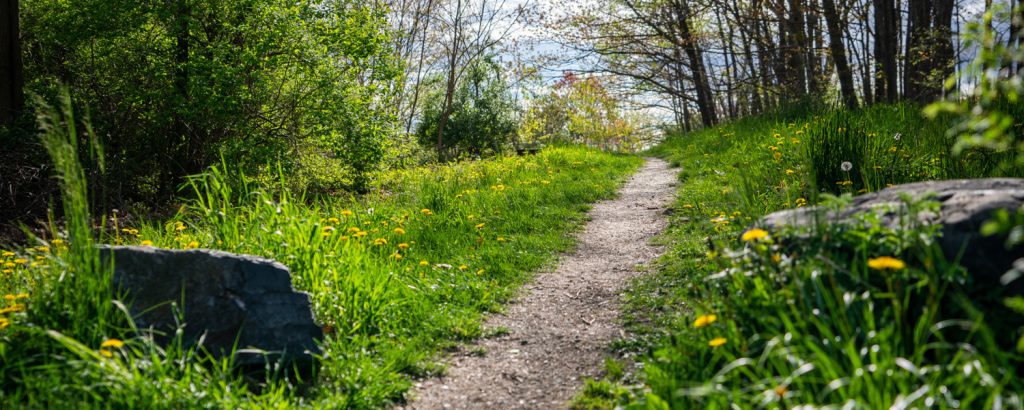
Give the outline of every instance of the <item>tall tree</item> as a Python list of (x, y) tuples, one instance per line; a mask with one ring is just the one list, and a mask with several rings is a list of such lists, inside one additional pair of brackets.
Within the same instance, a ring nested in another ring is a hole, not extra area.
[(954, 63), (951, 28), (954, 0), (938, 0), (932, 1), (908, 0), (908, 17), (906, 53), (906, 68), (904, 74), (904, 93), (906, 97), (921, 103), (928, 103), (939, 97), (942, 90), (942, 82), (953, 71)]
[(829, 34), (829, 46), (840, 83), (842, 98), (845, 105), (849, 108), (854, 109), (858, 107), (858, 102), (854, 87), (852, 70), (849, 65), (843, 40), (843, 35), (844, 31), (841, 24), (834, 0), (822, 0), (823, 9)]
[(788, 0), (788, 13), (785, 18), (785, 31), (786, 43), (785, 52), (786, 58), (785, 63), (788, 67), (787, 89), (788, 97), (792, 99), (804, 97), (807, 93), (806, 57), (807, 41), (805, 17), (806, 11), (803, 0)]
[(0, 126), (12, 123), (22, 111), (24, 104), (24, 91), (23, 64), (21, 54), (21, 44), (19, 24), (19, 2), (15, 0), (0, 0)]
[(894, 0), (873, 0), (875, 29), (874, 38), (874, 54), (876, 70), (875, 81), (875, 102), (895, 102), (898, 97), (898, 77), (897, 54), (898, 41), (894, 41), (899, 37), (897, 25), (897, 12)]

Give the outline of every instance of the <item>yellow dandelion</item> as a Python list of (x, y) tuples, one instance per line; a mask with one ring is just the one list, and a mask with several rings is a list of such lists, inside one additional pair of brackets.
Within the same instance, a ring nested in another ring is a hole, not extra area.
[(506, 240), (504, 237), (500, 237), (500, 236), (495, 239), (499, 242), (505, 242)]
[(461, 265), (457, 268), (462, 271), (463, 271), (467, 269), (469, 267), (466, 265)]
[(18, 264), (25, 264), (29, 262), (27, 259), (22, 258), (18, 258), (13, 260), (13, 263)]
[(99, 354), (107, 358), (112, 358), (113, 356), (112, 352), (108, 351), (110, 350), (103, 349), (99, 349)]
[(387, 244), (387, 240), (383, 238), (375, 238), (373, 242), (373, 244), (378, 246), (385, 245)]
[(420, 210), (421, 214), (426, 215), (428, 216), (433, 214), (433, 213), (430, 209), (424, 208)]
[(0, 317), (0, 330), (1, 330), (8, 327), (10, 324), (11, 323), (9, 319), (4, 318)]
[(429, 266), (429, 262), (426, 260), (423, 260), (419, 261), (419, 266)]
[(868, 260), (868, 267), (875, 270), (880, 270), (884, 271), (889, 270), (903, 270), (906, 266), (902, 260), (888, 256), (881, 256), (883, 257), (873, 258)]
[(16, 296), (12, 294), (8, 294), (3, 297), (6, 301), (14, 301), (16, 298)]
[(192, 241), (188, 243), (187, 248), (197, 248), (199, 245), (200, 244), (196, 241)]
[(475, 229), (481, 229), (483, 228), (485, 224), (484, 223), (480, 223), (476, 225), (475, 224)]
[(348, 228), (348, 230), (349, 232), (356, 233), (361, 231), (361, 229), (357, 227), (352, 227)]
[(23, 312), (26, 308), (24, 304), (14, 304), (9, 307), (1, 309), (0, 310), (0, 315), (10, 313)]
[(400, 243), (396, 246), (400, 249), (404, 250), (408, 248), (410, 246), (406, 243)]
[(124, 342), (118, 339), (111, 338), (106, 340), (101, 344), (101, 348), (116, 348), (114, 349), (120, 348), (124, 346)]
[(709, 347), (715, 348), (719, 347), (727, 343), (727, 339), (723, 337), (718, 337), (711, 339), (708, 343)]
[(56, 245), (58, 246), (63, 244), (64, 242), (63, 240), (59, 239), (55, 239), (50, 242), (54, 245)]
[(782, 158), (782, 154), (779, 152), (775, 152), (773, 155), (774, 159), (778, 160)]
[(794, 175), (796, 172), (794, 170), (790, 169), (786, 169), (785, 171), (786, 175)]
[(345, 209), (347, 210), (342, 210), (340, 213), (341, 216), (347, 218), (353, 215), (353, 213), (351, 210)]
[(717, 315), (713, 314), (704, 314), (706, 315), (701, 315), (697, 317), (693, 324), (694, 328), (700, 328), (704, 327), (713, 323), (717, 320)]
[(357, 238), (360, 238), (365, 236), (369, 233), (366, 231), (357, 231), (353, 236)]
[(322, 227), (322, 230), (325, 232), (330, 232), (335, 230), (336, 229), (332, 226), (328, 226), (330, 225)]
[(8, 257), (15, 256), (15, 253), (8, 251), (3, 251), (1, 255), (4, 257)]
[(340, 223), (340, 220), (337, 218), (335, 217), (331, 217), (327, 219), (328, 224), (329, 223), (336, 224)]
[(486, 271), (483, 269), (479, 269), (476, 273), (476, 275), (481, 275)]
[(398, 253), (394, 253), (393, 255), (392, 253), (392, 258), (396, 260), (400, 260), (404, 257), (402, 255)]
[(741, 237), (742, 240), (747, 242), (764, 239), (768, 237), (769, 233), (765, 230), (758, 228), (757, 228), (746, 231)]
[(397, 227), (399, 228), (394, 228), (393, 232), (398, 235), (402, 235), (406, 233), (406, 232), (403, 228)]

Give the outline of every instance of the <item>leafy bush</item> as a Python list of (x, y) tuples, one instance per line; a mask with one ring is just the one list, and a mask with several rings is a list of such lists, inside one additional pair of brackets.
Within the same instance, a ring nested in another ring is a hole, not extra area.
[[(452, 97), (452, 110), (444, 125), (440, 148), (450, 156), (467, 155), (477, 157), (496, 155), (506, 151), (516, 128), (515, 116), (516, 104), (510, 93), (500, 65), (491, 58), (483, 58), (474, 61), (466, 71)], [(416, 132), (419, 142), (425, 146), (436, 146), (438, 142), (438, 130), (444, 110), (445, 91), (439, 78), (435, 78), (432, 83), (435, 89), (429, 98), (429, 102)]]

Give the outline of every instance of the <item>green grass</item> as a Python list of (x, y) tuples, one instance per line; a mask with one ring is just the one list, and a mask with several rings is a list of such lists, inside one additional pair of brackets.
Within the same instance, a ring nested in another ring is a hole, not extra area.
[[(821, 226), (799, 233), (805, 239), (781, 243), (775, 238), (745, 243), (738, 238), (758, 218), (773, 211), (823, 202), (836, 207), (845, 202), (823, 194), (859, 194), (895, 184), (931, 179), (1021, 175), (1021, 171), (996, 166), (1007, 155), (975, 150), (954, 158), (949, 153), (954, 143), (944, 135), (949, 123), (923, 120), (914, 106), (877, 106), (854, 112), (819, 113), (799, 110), (782, 115), (749, 118), (711, 129), (671, 137), (652, 151), (680, 166), (680, 186), (667, 233), (660, 239), (669, 246), (657, 272), (635, 281), (627, 296), (625, 316), (633, 337), (615, 344), (620, 351), (638, 355), (637, 375), (591, 383), (576, 403), (582, 408), (777, 408), (834, 406), (855, 408), (926, 407), (986, 408), (1020, 402), (1023, 385), (1016, 373), (1023, 360), (1014, 347), (1020, 317), (980, 308), (964, 271), (933, 248), (934, 227), (912, 226), (906, 231), (883, 230), (868, 216), (863, 227)], [(868, 268), (867, 260), (889, 255), (906, 262), (906, 269), (887, 271)], [(717, 321), (705, 326), (694, 326), (699, 315), (716, 314)], [(933, 205), (926, 202), (909, 204), (912, 212), (921, 212)], [(726, 339), (720, 347), (708, 345), (714, 338)], [(841, 168), (846, 160), (852, 163), (849, 172)]]
[[(284, 193), (267, 191), (222, 165), (192, 179), (190, 198), (172, 219), (124, 227), (108, 216), (103, 242), (179, 248), (210, 248), (274, 258), (290, 267), (295, 287), (311, 293), (316, 317), (326, 328), (322, 366), (315, 380), (302, 383), (273, 372), (263, 385), (246, 384), (227, 360), (213, 361), (179, 343), (161, 347), (134, 332), (121, 306), (113, 303), (107, 268), (99, 267), (86, 221), (83, 180), (63, 179), (76, 196), (65, 197), (65, 206), (72, 206), (66, 230), (56, 230), (36, 247), (5, 250), (0, 294), (11, 295), (5, 303), (25, 303), (27, 307), (3, 315), (8, 324), (0, 332), (0, 407), (225, 408), (377, 408), (401, 399), (414, 377), (441, 371), (434, 363), (440, 353), (462, 341), (481, 337), (481, 315), (496, 311), (539, 268), (573, 245), (572, 233), (580, 226), (591, 203), (612, 196), (623, 180), (641, 164), (640, 158), (571, 147), (549, 148), (534, 156), (502, 158), (404, 170), (380, 175), (370, 194), (357, 198), (341, 197), (311, 201)], [(125, 346), (100, 348), (107, 339), (124, 340)]]

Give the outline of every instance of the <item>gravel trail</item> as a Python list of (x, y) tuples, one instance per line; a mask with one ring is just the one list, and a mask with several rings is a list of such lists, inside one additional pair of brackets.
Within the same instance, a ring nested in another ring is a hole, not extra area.
[(632, 277), (638, 275), (637, 267), (656, 259), (661, 250), (649, 241), (667, 225), (664, 212), (673, 197), (676, 180), (675, 171), (662, 159), (648, 158), (642, 168), (623, 187), (618, 198), (597, 203), (589, 214), (591, 219), (578, 237), (578, 247), (570, 254), (562, 257), (556, 270), (542, 273), (531, 283), (525, 286), (522, 296), (508, 305), (505, 312), (488, 318), (484, 327), (508, 329), (505, 335), (482, 340), (465, 347), (445, 360), (447, 368), (444, 376), (421, 381), (407, 396), (411, 399), (403, 408), (409, 410), (445, 409), (562, 409), (581, 386), (583, 378), (599, 376), (610, 342), (624, 334), (618, 319), (620, 292)]

